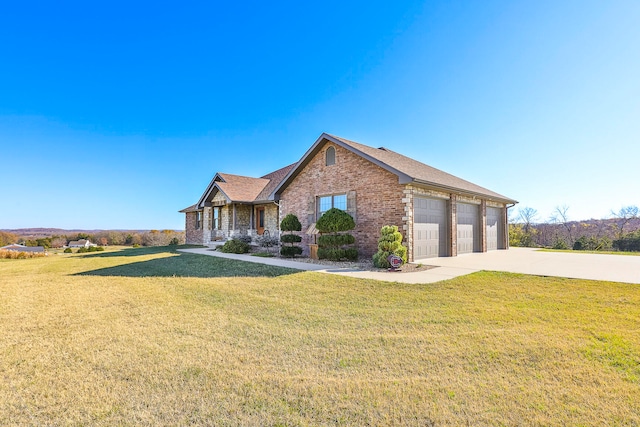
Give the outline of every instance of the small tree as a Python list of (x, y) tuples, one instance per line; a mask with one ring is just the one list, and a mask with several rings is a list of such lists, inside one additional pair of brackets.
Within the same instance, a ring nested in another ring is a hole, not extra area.
[(392, 225), (394, 226), (383, 226), (381, 229), (381, 235), (378, 241), (378, 252), (373, 255), (373, 265), (379, 268), (390, 268), (391, 266), (388, 260), (389, 255), (394, 255), (400, 257), (405, 264), (407, 261), (407, 248), (402, 245), (402, 235), (398, 230), (398, 226)]
[(321, 234), (318, 240), (318, 258), (323, 259), (327, 259), (336, 261), (344, 259), (353, 260), (357, 259), (358, 255), (357, 248), (349, 247), (355, 243), (355, 239), (352, 235), (344, 232), (355, 229), (355, 223), (352, 217), (346, 212), (336, 208), (332, 208), (325, 212), (316, 223), (316, 227)]
[(280, 230), (290, 232), (287, 234), (281, 234), (281, 242), (285, 244), (281, 248), (280, 252), (282, 256), (291, 257), (302, 254), (302, 248), (296, 244), (302, 242), (302, 237), (292, 232), (301, 232), (302, 226), (296, 215), (290, 213), (285, 216), (280, 225)]

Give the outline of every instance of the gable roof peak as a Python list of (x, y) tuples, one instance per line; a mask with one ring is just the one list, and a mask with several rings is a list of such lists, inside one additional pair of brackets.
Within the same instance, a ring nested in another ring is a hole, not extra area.
[(271, 196), (275, 197), (281, 193), (321, 148), (327, 141), (338, 145), (347, 150), (366, 159), (380, 167), (396, 175), (400, 184), (414, 183), (420, 185), (435, 187), (448, 191), (470, 194), (510, 203), (517, 202), (485, 188), (467, 181), (384, 147), (376, 148), (327, 133), (323, 133), (309, 149), (277, 188), (273, 192)]

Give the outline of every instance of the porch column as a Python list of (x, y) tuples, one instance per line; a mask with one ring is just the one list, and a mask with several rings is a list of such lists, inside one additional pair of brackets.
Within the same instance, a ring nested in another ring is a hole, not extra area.
[(234, 232), (231, 234), (235, 234), (235, 232), (237, 224), (237, 205), (235, 202), (233, 205), (232, 230)]
[(253, 236), (254, 232), (254, 213), (255, 207), (254, 205), (250, 205), (250, 216), (249, 223), (248, 234), (251, 236)]
[(201, 227), (202, 225), (203, 239), (203, 244), (207, 244), (211, 241), (210, 220), (212, 208), (208, 207), (204, 207), (203, 210), (202, 219), (201, 217), (202, 222)]

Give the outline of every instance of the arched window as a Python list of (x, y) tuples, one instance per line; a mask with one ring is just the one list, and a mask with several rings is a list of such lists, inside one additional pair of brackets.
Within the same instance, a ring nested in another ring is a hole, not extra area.
[(335, 149), (334, 147), (328, 147), (326, 151), (326, 166), (334, 165), (336, 160), (336, 156)]

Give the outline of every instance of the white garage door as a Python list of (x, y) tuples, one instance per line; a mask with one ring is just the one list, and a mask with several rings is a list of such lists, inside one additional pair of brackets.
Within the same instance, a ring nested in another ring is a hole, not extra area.
[(487, 207), (486, 210), (486, 228), (487, 250), (494, 250), (501, 249), (502, 230), (501, 223), (501, 211), (499, 208)]
[(462, 203), (457, 203), (457, 253), (459, 254), (470, 253), (479, 250), (478, 205)]
[(414, 198), (414, 259), (417, 259), (442, 256), (447, 256), (446, 233), (447, 216), (446, 213), (446, 201), (441, 199), (436, 199), (420, 197)]

